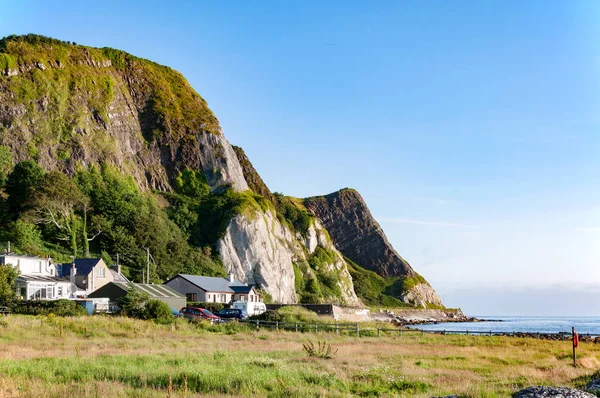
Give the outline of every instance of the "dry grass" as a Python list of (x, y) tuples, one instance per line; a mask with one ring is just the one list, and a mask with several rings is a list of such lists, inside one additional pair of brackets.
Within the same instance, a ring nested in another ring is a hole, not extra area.
[[(286, 332), (225, 329), (216, 332), (183, 322), (167, 326), (124, 318), (87, 317), (70, 319), (11, 316), (0, 322), (0, 397), (44, 396), (113, 397), (166, 397), (169, 377), (173, 378), (173, 397), (182, 396), (182, 376), (190, 376), (190, 384), (185, 396), (388, 396), (427, 397), (454, 393), (472, 397), (508, 396), (522, 387), (541, 384), (550, 385), (581, 386), (600, 368), (600, 345), (581, 343), (577, 368), (571, 365), (570, 342), (502, 337), (421, 335), (417, 333), (400, 336), (360, 337)], [(301, 347), (308, 338), (326, 340), (338, 351), (332, 360), (309, 358)]]

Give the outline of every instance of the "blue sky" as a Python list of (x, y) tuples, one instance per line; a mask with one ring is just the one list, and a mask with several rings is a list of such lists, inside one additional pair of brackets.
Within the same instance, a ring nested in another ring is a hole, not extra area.
[[(230, 142), (242, 146), (271, 189), (300, 197), (328, 193), (344, 187), (355, 187), (363, 196), (398, 252), (431, 282), (449, 306), (461, 307), (470, 314), (577, 314), (598, 314), (600, 304), (578, 305), (580, 294), (596, 295), (600, 286), (600, 39), (600, 3), (591, 1), (464, 2), (460, 1), (304, 1), (92, 2), (41, 2), (0, 0), (0, 35), (36, 33), (93, 46), (119, 48), (180, 70), (216, 113)], [(567, 306), (543, 306), (549, 297), (563, 297)]]

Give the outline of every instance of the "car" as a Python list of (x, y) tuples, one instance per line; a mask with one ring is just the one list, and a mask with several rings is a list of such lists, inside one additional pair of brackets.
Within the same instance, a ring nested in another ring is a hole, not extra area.
[(230, 308), (232, 309), (222, 309), (216, 312), (215, 315), (216, 315), (223, 319), (234, 319), (241, 320), (247, 318), (247, 313), (244, 311), (240, 309), (236, 309)]
[(201, 308), (193, 307), (183, 307), (180, 312), (184, 318), (191, 320), (206, 320), (212, 323), (220, 322), (221, 320), (219, 317), (213, 314), (209, 311), (205, 309)]
[(170, 309), (172, 313), (175, 318), (178, 318), (182, 317), (182, 313), (180, 311), (170, 308), (172, 309)]

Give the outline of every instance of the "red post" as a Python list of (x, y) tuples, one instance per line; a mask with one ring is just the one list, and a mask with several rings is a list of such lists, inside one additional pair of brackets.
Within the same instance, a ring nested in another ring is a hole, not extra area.
[(572, 340), (573, 360), (573, 366), (576, 366), (576, 349), (578, 346), (578, 336), (574, 329), (574, 327), (572, 327)]

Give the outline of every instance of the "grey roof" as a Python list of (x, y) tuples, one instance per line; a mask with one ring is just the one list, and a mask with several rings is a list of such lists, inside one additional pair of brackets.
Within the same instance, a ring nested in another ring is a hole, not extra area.
[(228, 278), (200, 276), (194, 275), (179, 274), (170, 280), (172, 280), (178, 277), (181, 277), (205, 291), (209, 292), (230, 293), (235, 293), (232, 287), (237, 286), (246, 286), (245, 284), (239, 281), (230, 282)]
[(163, 285), (155, 284), (145, 284), (117, 282), (109, 282), (126, 291), (132, 286), (136, 289), (149, 294), (153, 298), (185, 298), (185, 296), (167, 286)]
[(18, 281), (35, 282), (68, 282), (70, 281), (66, 278), (61, 278), (53, 276), (38, 275), (34, 275), (27, 274), (23, 275), (20, 275), (17, 279)]
[(242, 293), (250, 293), (253, 288), (253, 286), (249, 286), (245, 285), (246, 286), (232, 286), (230, 287), (234, 292), (239, 294)]
[(131, 282), (121, 273), (118, 273), (118, 272), (110, 268), (109, 269), (110, 272), (113, 276), (113, 281), (116, 282), (123, 282), (127, 283)]

